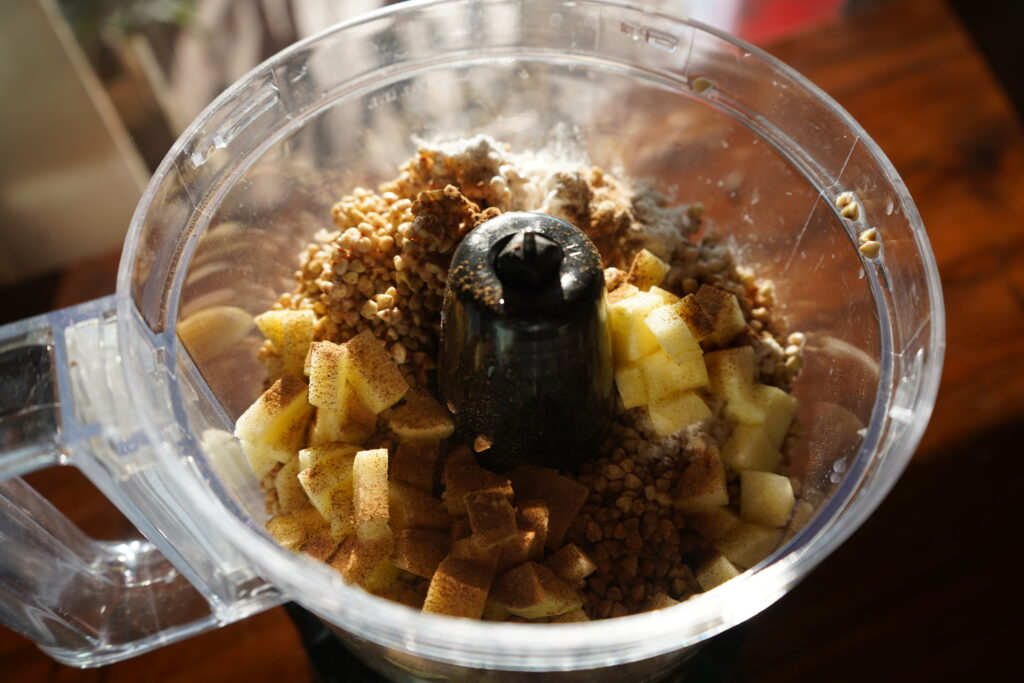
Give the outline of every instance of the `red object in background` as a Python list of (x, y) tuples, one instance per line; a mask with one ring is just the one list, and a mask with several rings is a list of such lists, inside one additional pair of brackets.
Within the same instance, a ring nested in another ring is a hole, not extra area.
[(737, 0), (736, 23), (730, 30), (745, 40), (760, 45), (794, 34), (840, 15), (845, 4), (845, 0)]

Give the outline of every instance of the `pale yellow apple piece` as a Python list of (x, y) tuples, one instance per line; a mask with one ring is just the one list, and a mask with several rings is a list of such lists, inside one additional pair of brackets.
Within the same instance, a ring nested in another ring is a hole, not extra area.
[(700, 306), (694, 294), (689, 294), (680, 299), (678, 308), (681, 316), (688, 326), (695, 339), (702, 342), (715, 332), (714, 322), (711, 318)]
[(633, 295), (617, 299), (609, 295), (609, 324), (611, 332), (614, 361), (616, 365), (623, 365), (647, 355), (659, 348), (657, 340), (643, 321), (649, 312), (662, 305), (662, 300), (658, 295), (645, 292), (638, 292)]
[(762, 424), (765, 416), (764, 410), (754, 400), (753, 384), (756, 362), (753, 347), (744, 346), (707, 353), (703, 358), (710, 382), (712, 393), (725, 402), (724, 413), (729, 419), (746, 424)]
[(705, 402), (697, 395), (691, 392), (682, 392), (674, 395), (652, 401), (648, 406), (648, 412), (656, 434), (663, 436), (672, 434), (689, 425), (711, 417), (712, 413)]
[(498, 491), (479, 491), (466, 494), (464, 500), (472, 532), (478, 543), (490, 546), (498, 546), (512, 539), (518, 532), (515, 510), (505, 495)]
[(704, 539), (710, 541), (715, 541), (723, 538), (736, 527), (742, 523), (739, 515), (728, 507), (719, 507), (686, 516), (685, 522), (687, 527), (692, 529)]
[(329, 442), (327, 443), (309, 447), (299, 450), (298, 455), (299, 471), (308, 469), (322, 460), (330, 459), (340, 455), (353, 456), (361, 449), (355, 444), (340, 442)]
[(700, 345), (691, 332), (681, 315), (678, 305), (665, 305), (654, 309), (646, 315), (644, 321), (657, 340), (661, 348), (674, 362), (682, 364), (693, 354), (701, 355), (702, 351)]
[(744, 521), (769, 527), (780, 527), (786, 524), (792, 514), (795, 498), (791, 483), (788, 477), (772, 473), (749, 470), (741, 472), (740, 485), (740, 515)]
[(309, 385), (309, 403), (330, 412), (339, 413), (341, 408), (339, 402), (341, 391), (347, 376), (347, 355), (344, 347), (329, 341), (321, 341), (312, 343), (309, 349), (308, 363)]
[(753, 388), (753, 400), (764, 412), (764, 420), (763, 427), (768, 441), (776, 448), (780, 448), (788, 433), (798, 407), (798, 401), (794, 396), (774, 386), (757, 384)]
[(782, 537), (782, 530), (749, 523), (741, 523), (722, 538), (713, 543), (714, 547), (723, 555), (740, 568), (751, 568), (769, 555), (777, 546)]
[(528, 619), (557, 616), (582, 607), (582, 600), (579, 592), (548, 568), (535, 562), (528, 562), (507, 571), (495, 579), (491, 591), (491, 598), (508, 609), (510, 613)]
[(357, 452), (352, 463), (352, 482), (354, 494), (354, 512), (357, 537), (364, 542), (379, 541), (390, 537), (389, 513), (388, 449), (374, 449)]
[[(314, 462), (307, 468), (300, 470), (297, 476), (310, 501), (326, 520), (332, 521), (337, 518), (351, 517), (353, 513), (353, 494), (352, 471), (356, 453), (351, 446), (342, 445), (327, 453), (320, 451)], [(308, 453), (314, 449), (303, 449)], [(307, 455), (308, 463), (311, 458)]]
[(451, 539), (449, 533), (443, 530), (425, 529), (406, 529), (396, 534), (392, 558), (392, 562), (399, 568), (426, 579), (430, 579), (443, 559), (449, 554), (451, 547)]
[(714, 332), (706, 337), (705, 341), (718, 345), (723, 346), (730, 342), (745, 327), (745, 321), (741, 307), (735, 295), (719, 288), (707, 285), (702, 285), (695, 294), (696, 301), (712, 321)]
[(677, 304), (682, 300), (678, 296), (668, 291), (657, 286), (651, 286), (648, 291), (651, 293), (661, 297), (663, 303), (667, 305)]
[(630, 363), (615, 370), (615, 380), (624, 408), (632, 408), (647, 404), (647, 393), (640, 368)]
[(685, 391), (707, 385), (709, 380), (703, 359), (699, 352), (687, 358), (685, 364), (681, 365), (672, 360), (665, 352), (660, 349), (639, 360), (637, 364), (641, 372), (649, 404), (653, 403), (665, 398), (677, 395)]
[(647, 290), (653, 286), (660, 285), (671, 267), (647, 249), (643, 249), (634, 257), (627, 275), (627, 282), (642, 290)]
[(715, 554), (712, 558), (701, 564), (695, 573), (695, 577), (702, 590), (708, 591), (741, 574), (739, 569), (722, 554)]
[[(376, 416), (363, 407), (358, 398), (352, 395), (352, 402), (346, 404), (351, 408), (346, 414), (324, 409), (317, 409), (310, 431), (309, 444), (315, 446), (332, 442), (342, 442), (354, 444), (361, 444), (372, 435), (376, 427)], [(350, 384), (346, 389), (351, 390)]]
[(569, 543), (563, 546), (557, 551), (542, 562), (543, 565), (550, 569), (561, 578), (567, 581), (576, 582), (584, 579), (597, 570), (597, 566), (577, 545)]
[(421, 389), (411, 389), (406, 394), (403, 402), (391, 408), (387, 413), (387, 421), (391, 429), (401, 441), (416, 440), (440, 440), (450, 437), (454, 431), (454, 423), (448, 410), (426, 391)]
[(280, 468), (273, 479), (278, 501), (278, 508), (281, 513), (311, 507), (309, 500), (297, 477), (299, 470), (299, 461), (297, 457), (291, 459)]
[(696, 458), (682, 472), (673, 491), (674, 495), (674, 507), (687, 513), (702, 512), (719, 508), (729, 503), (726, 485), (725, 468), (717, 454), (711, 450), (698, 453)]
[(432, 493), (438, 480), (440, 457), (440, 442), (429, 440), (423, 441), (404, 441), (398, 445), (391, 459), (389, 480), (411, 485), (428, 493)]
[(588, 487), (568, 477), (558, 474), (556, 470), (531, 466), (521, 466), (508, 473), (510, 480), (515, 482), (514, 487), (517, 500), (524, 501), (520, 506), (520, 528), (538, 528), (535, 524), (542, 524), (542, 514), (538, 511), (532, 522), (527, 521), (525, 506), (527, 501), (543, 501), (547, 508), (548, 517), (545, 547), (548, 552), (554, 552), (562, 546), (566, 535), (573, 521), (590, 495)]
[(377, 415), (400, 400), (409, 388), (396, 363), (384, 346), (373, 334), (370, 330), (365, 330), (344, 344), (348, 355), (348, 381), (352, 386), (364, 405)]
[(280, 514), (273, 517), (266, 524), (267, 531), (280, 544), (287, 549), (297, 552), (302, 545), (307, 539), (316, 534), (327, 530), (328, 522), (314, 508), (305, 508)]
[(452, 521), (442, 501), (421, 490), (400, 482), (392, 481), (389, 484), (389, 523), (393, 531), (398, 532), (407, 528), (450, 529)]
[(768, 472), (776, 470), (782, 460), (782, 453), (769, 439), (763, 425), (749, 425), (740, 423), (735, 425), (721, 452), (722, 458), (726, 465), (736, 471), (753, 470)]
[(268, 311), (256, 317), (254, 321), (266, 338), (270, 340), (282, 360), (283, 368), (286, 373), (302, 376), (306, 358), (310, 345), (313, 341), (313, 330), (316, 316), (312, 310), (293, 310), (285, 309)]
[(264, 478), (274, 467), (274, 461), (283, 463), (292, 458), (301, 446), (312, 410), (306, 397), (307, 389), (305, 382), (292, 375), (285, 375), (260, 396), (236, 421), (235, 436), (240, 440), (243, 452), (258, 479)]
[(482, 615), (493, 578), (492, 574), (473, 563), (450, 556), (440, 563), (431, 580), (423, 607), (423, 612), (475, 619), (479, 619)]
[(331, 560), (330, 565), (341, 573), (346, 582), (359, 585), (369, 592), (391, 598), (393, 588), (399, 576), (399, 570), (391, 561), (392, 541), (390, 537), (373, 541), (360, 540), (357, 536), (353, 535), (345, 539)]
[(471, 493), (481, 491), (495, 491), (500, 493), (510, 501), (513, 497), (513, 489), (508, 479), (476, 465), (450, 461), (445, 464), (443, 479), (444, 489), (443, 498), (449, 514), (453, 516), (466, 515), (465, 495)]

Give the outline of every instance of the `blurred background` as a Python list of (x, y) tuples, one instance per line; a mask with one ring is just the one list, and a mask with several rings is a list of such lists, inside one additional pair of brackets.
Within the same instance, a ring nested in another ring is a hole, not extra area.
[[(852, 114), (890, 157), (920, 208), (942, 275), (948, 318), (948, 349), (940, 398), (920, 450), (894, 491), (868, 523), (791, 594), (751, 622), (739, 656), (708, 680), (817, 680), (828, 670), (830, 680), (1007, 680), (1024, 609), (1018, 576), (1022, 518), (1011, 506), (1020, 496), (1024, 426), (1024, 107), (1024, 3), (992, 0), (661, 0), (640, 3), (712, 24), (763, 47), (817, 83)], [(256, 64), (297, 40), (387, 3), (375, 0), (5, 0), (0, 1), (0, 264), (0, 324), (113, 293), (118, 259), (130, 217), (152, 171), (189, 122), (225, 88)], [(293, 623), (279, 609), (103, 670), (80, 672), (59, 666), (18, 636), (0, 627), (0, 681), (310, 680), (310, 669)], [(53, 468), (27, 478), (88, 533), (100, 538), (122, 537), (131, 527), (73, 468)]]

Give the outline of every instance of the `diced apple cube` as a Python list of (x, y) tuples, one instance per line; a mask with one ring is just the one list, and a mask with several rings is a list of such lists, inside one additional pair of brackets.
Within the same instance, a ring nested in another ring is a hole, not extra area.
[(775, 549), (782, 537), (782, 530), (749, 523), (741, 523), (721, 539), (714, 542), (714, 547), (723, 555), (740, 568), (751, 568), (769, 555)]
[(560, 615), (583, 606), (581, 596), (574, 588), (548, 568), (535, 562), (528, 562), (509, 570), (495, 579), (491, 591), (491, 598), (496, 602), (506, 607), (512, 614), (528, 619), (535, 619)]
[(692, 529), (706, 540), (711, 541), (719, 540), (724, 537), (737, 526), (742, 523), (738, 514), (728, 507), (708, 509), (699, 513), (687, 515), (685, 519), (686, 526)]
[(714, 322), (708, 314), (701, 308), (694, 294), (690, 294), (683, 297), (679, 303), (679, 312), (689, 328), (695, 339), (702, 342), (715, 332)]
[(482, 615), (491, 585), (493, 577), (490, 573), (475, 564), (449, 556), (440, 563), (431, 580), (423, 607), (423, 612), (475, 619), (479, 619)]
[(713, 322), (714, 332), (706, 337), (705, 341), (721, 346), (725, 345), (735, 337), (745, 326), (745, 321), (741, 307), (735, 295), (719, 288), (707, 285), (702, 285), (695, 294), (697, 303)]
[(560, 548), (572, 522), (588, 498), (590, 491), (586, 486), (570, 478), (560, 475), (554, 469), (525, 466), (508, 473), (510, 478), (514, 478), (516, 495), (521, 500), (533, 499), (542, 500), (548, 508), (549, 518), (545, 547), (550, 553)]
[(329, 520), (350, 515), (353, 491), (352, 478), (352, 469), (356, 450), (347, 446), (340, 446), (329, 450), (325, 448), (316, 452), (315, 457), (308, 453), (314, 449), (305, 449), (307, 463), (315, 458), (314, 464), (298, 473), (297, 477), (310, 501), (325, 519)]
[(378, 414), (401, 399), (409, 388), (396, 363), (384, 346), (373, 334), (370, 330), (365, 330), (344, 344), (348, 354), (348, 380), (365, 406), (371, 410), (374, 414)]
[(740, 571), (723, 554), (715, 554), (712, 558), (702, 563), (695, 573), (695, 577), (702, 590), (708, 591), (739, 575)]
[(339, 547), (341, 543), (340, 537), (337, 536), (328, 528), (310, 535), (299, 547), (299, 551), (320, 562), (327, 562)]
[(654, 335), (663, 351), (676, 363), (683, 364), (693, 354), (701, 355), (702, 351), (698, 342), (681, 316), (678, 306), (674, 305), (666, 305), (653, 309), (645, 318), (645, 323)]
[(682, 300), (678, 296), (668, 291), (657, 286), (651, 286), (648, 291), (653, 294), (655, 294), (661, 298), (664, 304), (669, 305), (677, 304)]
[(624, 408), (633, 408), (647, 404), (647, 394), (640, 368), (631, 364), (615, 369), (615, 380)]
[(299, 470), (299, 461), (297, 457), (290, 460), (282, 466), (275, 476), (274, 483), (278, 501), (278, 508), (280, 512), (286, 512), (304, 508), (309, 508), (311, 505), (297, 477)]
[(709, 418), (712, 414), (706, 403), (697, 395), (691, 392), (684, 392), (652, 401), (648, 406), (648, 410), (655, 432), (659, 435), (663, 436), (674, 433), (691, 424)]
[(748, 470), (741, 473), (740, 488), (740, 515), (746, 521), (768, 527), (781, 527), (789, 520), (795, 502), (795, 498), (791, 483), (788, 477), (772, 473)]
[(563, 546), (548, 558), (544, 560), (542, 564), (553, 571), (557, 575), (566, 581), (575, 582), (583, 580), (597, 569), (597, 565), (576, 545), (571, 543)]
[(330, 562), (331, 566), (341, 573), (346, 582), (358, 584), (370, 593), (388, 596), (398, 579), (398, 568), (391, 562), (392, 542), (391, 537), (374, 541), (363, 541), (352, 535), (344, 541)]
[(777, 447), (773, 446), (766, 433), (763, 425), (749, 425), (740, 423), (735, 425), (721, 452), (723, 461), (735, 471), (754, 470), (768, 472), (776, 470), (781, 462), (782, 454)]
[(710, 382), (712, 393), (725, 402), (725, 415), (732, 420), (746, 424), (761, 424), (764, 420), (764, 410), (754, 401), (753, 384), (756, 362), (753, 347), (744, 346), (707, 353), (703, 357)]
[(347, 376), (347, 354), (342, 346), (329, 341), (320, 341), (312, 344), (309, 348), (308, 366), (309, 374), (309, 402), (313, 405), (340, 414), (339, 397)]
[(467, 512), (473, 534), (482, 543), (493, 546), (499, 545), (513, 538), (517, 533), (516, 512), (506, 496), (497, 491), (479, 491), (466, 494), (464, 498)]
[(293, 458), (301, 446), (312, 410), (307, 398), (307, 388), (305, 382), (293, 375), (285, 375), (260, 396), (237, 420), (234, 434), (241, 442), (242, 448), (256, 477), (262, 480), (273, 468), (270, 458), (282, 464)]
[(606, 301), (609, 306), (620, 302), (637, 294), (640, 290), (633, 285), (624, 283), (614, 288), (607, 294)]
[(303, 373), (305, 360), (309, 347), (313, 340), (313, 331), (315, 320), (314, 311), (308, 310), (272, 310), (255, 317), (255, 323), (266, 338), (270, 341), (281, 358), (284, 372), (301, 377)]
[(500, 573), (531, 560), (536, 561), (542, 559), (544, 548), (543, 539), (534, 531), (520, 528), (514, 537), (500, 546), (500, 550), (497, 556), (497, 561), (494, 568), (496, 573)]
[(709, 511), (728, 504), (729, 500), (726, 485), (725, 469), (718, 455), (711, 451), (703, 451), (682, 471), (674, 490), (674, 508), (688, 513)]
[(638, 292), (632, 296), (612, 301), (609, 295), (609, 324), (612, 338), (613, 354), (616, 365), (622, 365), (645, 356), (659, 348), (657, 340), (644, 322), (646, 314), (663, 304), (659, 296), (645, 292)]
[(641, 372), (649, 404), (671, 396), (675, 396), (687, 390), (707, 385), (708, 375), (700, 353), (687, 357), (685, 365), (679, 365), (660, 349), (641, 359), (637, 364)]
[(764, 419), (763, 428), (769, 442), (776, 448), (780, 448), (785, 439), (796, 413), (798, 402), (795, 397), (779, 388), (768, 385), (757, 384), (753, 388), (753, 401), (764, 411)]
[(492, 491), (499, 492), (507, 498), (512, 500), (513, 494), (511, 483), (505, 478), (476, 465), (447, 462), (444, 471), (444, 491), (443, 498), (449, 514), (453, 516), (466, 515), (465, 494), (481, 491)]
[(430, 579), (443, 559), (449, 554), (451, 547), (451, 540), (448, 533), (442, 530), (426, 529), (405, 529), (395, 537), (394, 549), (392, 553), (392, 562), (399, 568), (426, 579)]
[(440, 443), (436, 441), (416, 441), (399, 443), (391, 460), (390, 473), (390, 480), (405, 483), (420, 489), (428, 493), (432, 493), (438, 480), (440, 456)]
[(310, 537), (328, 529), (329, 524), (314, 508), (305, 508), (277, 515), (269, 520), (266, 525), (268, 533), (284, 547), (297, 552), (303, 543)]
[(670, 268), (668, 264), (646, 249), (642, 249), (634, 258), (627, 275), (627, 282), (642, 290), (647, 290), (652, 286), (660, 285)]
[(344, 422), (340, 413), (323, 409), (317, 409), (310, 433), (309, 442), (312, 447), (332, 442), (341, 442), (353, 444), (361, 444), (372, 435), (376, 427), (376, 417), (363, 406), (353, 394), (352, 402), (346, 405), (358, 407), (353, 411), (362, 415), (357, 418), (347, 417)]
[(451, 527), (452, 521), (441, 501), (428, 493), (403, 483), (393, 481), (389, 482), (389, 523), (393, 531), (398, 532), (407, 528), (426, 528), (446, 530)]
[(407, 392), (403, 402), (388, 410), (387, 419), (391, 430), (402, 440), (425, 439), (438, 440), (450, 437), (454, 431), (454, 424), (449, 411), (426, 391), (414, 389)]
[(376, 541), (389, 537), (391, 533), (388, 523), (389, 513), (388, 449), (374, 449), (358, 452), (353, 460), (352, 479), (354, 495), (354, 508), (357, 538), (365, 542)]

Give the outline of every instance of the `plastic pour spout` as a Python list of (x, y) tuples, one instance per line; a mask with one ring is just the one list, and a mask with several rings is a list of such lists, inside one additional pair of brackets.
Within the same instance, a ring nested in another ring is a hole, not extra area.
[(612, 359), (601, 257), (586, 235), (568, 222), (540, 213), (510, 212), (487, 221), (470, 232), (456, 250), (450, 267), (442, 316), (439, 358), (439, 389), (454, 417), (460, 436), (473, 443), (480, 463), (498, 472), (522, 464), (563, 468), (597, 455), (612, 415), (614, 397)]

